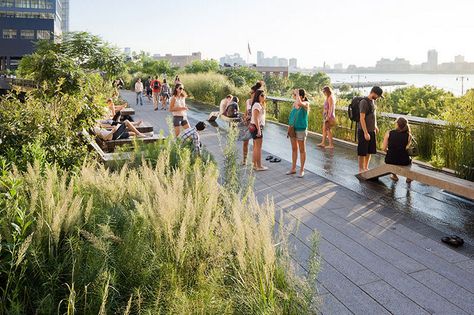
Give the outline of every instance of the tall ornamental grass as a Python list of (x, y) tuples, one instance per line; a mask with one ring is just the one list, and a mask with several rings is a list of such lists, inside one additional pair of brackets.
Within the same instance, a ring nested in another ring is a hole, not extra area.
[(245, 86), (238, 88), (224, 75), (211, 72), (208, 73), (182, 74), (180, 78), (184, 85), (186, 90), (190, 95), (193, 98), (197, 101), (205, 103), (218, 105), (219, 103), (226, 95), (231, 94), (239, 97), (241, 106), (249, 96), (250, 87), (243, 85)]
[(181, 150), (178, 163), (171, 163), (173, 147), (169, 145), (161, 150), (154, 164), (144, 162), (134, 167), (126, 165), (117, 171), (111, 171), (100, 165), (84, 165), (73, 176), (54, 166), (41, 167), (37, 162), (22, 173), (14, 169), (10, 172), (4, 162), (0, 170), (0, 314), (310, 314), (314, 313), (313, 293), (314, 283), (298, 278), (292, 271), (284, 234), (275, 232), (274, 206), (269, 202), (260, 206), (249, 189), (244, 193), (231, 192), (218, 182), (218, 171), (214, 163), (205, 163), (198, 159), (192, 162), (189, 150)]

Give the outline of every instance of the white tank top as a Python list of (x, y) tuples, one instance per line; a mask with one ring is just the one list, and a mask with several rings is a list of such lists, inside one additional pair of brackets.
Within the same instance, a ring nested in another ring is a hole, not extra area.
[[(175, 107), (185, 107), (185, 98), (183, 97), (175, 97)], [(186, 111), (173, 111), (172, 114), (172, 116), (181, 116), (186, 117)]]

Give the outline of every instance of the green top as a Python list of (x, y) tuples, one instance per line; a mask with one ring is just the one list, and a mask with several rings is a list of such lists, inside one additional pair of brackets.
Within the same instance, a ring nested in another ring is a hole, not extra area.
[(294, 106), (291, 112), (290, 111), (289, 120), (289, 124), (290, 126), (294, 126), (296, 132), (297, 131), (305, 131), (308, 127), (308, 111), (301, 107), (299, 108), (301, 109), (296, 109)]

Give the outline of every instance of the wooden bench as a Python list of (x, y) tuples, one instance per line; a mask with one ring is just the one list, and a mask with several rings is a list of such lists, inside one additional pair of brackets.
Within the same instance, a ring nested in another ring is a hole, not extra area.
[(165, 137), (161, 135), (153, 135), (152, 137), (140, 138), (131, 138), (125, 139), (111, 140), (105, 141), (101, 139), (97, 138), (97, 141), (102, 149), (108, 152), (113, 152), (115, 148), (116, 147), (126, 145), (132, 145), (136, 142), (143, 143), (153, 143), (157, 141), (160, 141), (165, 139)]
[[(140, 126), (135, 126), (136, 129), (141, 133), (150, 133), (154, 131), (154, 127), (150, 125), (147, 125), (142, 123)], [(109, 130), (112, 129), (112, 126), (105, 127), (107, 125), (103, 125), (103, 129), (104, 128)]]
[(120, 111), (121, 112), (121, 116), (131, 116), (135, 115), (135, 110), (132, 108), (125, 108)]
[(91, 136), (87, 131), (83, 130), (81, 134), (87, 142), (96, 152), (104, 163), (108, 163), (114, 161), (122, 160), (126, 160), (130, 159), (131, 155), (132, 154), (128, 152), (114, 153), (105, 153), (98, 144)]
[(416, 165), (406, 166), (401, 166), (385, 164), (356, 175), (360, 178), (366, 180), (376, 179), (385, 175), (394, 174), (406, 177), (419, 182), (445, 190), (459, 196), (474, 200), (474, 182), (462, 179), (442, 173), (437, 171), (426, 169)]

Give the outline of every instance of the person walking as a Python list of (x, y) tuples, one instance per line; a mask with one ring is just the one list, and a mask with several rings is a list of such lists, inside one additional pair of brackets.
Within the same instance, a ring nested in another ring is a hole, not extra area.
[[(322, 138), (321, 143), (318, 144), (318, 146), (324, 148), (333, 149), (334, 147), (333, 142), (333, 138), (332, 129), (336, 124), (336, 115), (335, 117), (336, 104), (334, 96), (330, 87), (326, 86), (322, 90), (326, 99), (324, 103), (323, 117)], [(328, 146), (325, 145), (326, 141), (326, 137), (328, 140)]]
[(295, 89), (293, 92), (293, 97), (295, 101), (289, 116), (289, 128), (288, 137), (290, 138), (292, 150), (292, 168), (285, 174), (289, 175), (296, 174), (296, 168), (298, 152), (300, 152), (300, 171), (298, 177), (303, 178), (305, 174), (304, 170), (306, 158), (306, 143), (308, 123), (309, 103), (305, 89)]
[(140, 78), (138, 78), (135, 84), (136, 100), (136, 105), (138, 105), (140, 103), (141, 106), (143, 106), (143, 92), (144, 88), (143, 83), (142, 83)]
[[(246, 109), (244, 113), (243, 120), (242, 119), (244, 126), (248, 126), (250, 123), (252, 115), (252, 110), (251, 110), (254, 97), (257, 90), (262, 89), (263, 85), (260, 81), (255, 84), (255, 85), (251, 87), (250, 93), (250, 97), (246, 102)], [(249, 140), (245, 140), (244, 142), (243, 140), (243, 158), (242, 165), (246, 165), (247, 163), (248, 150)]]
[(145, 92), (148, 99), (148, 102), (151, 102), (152, 100), (152, 94), (151, 83), (152, 79), (150, 75), (145, 82), (144, 86), (145, 88)]
[[(395, 123), (395, 130), (387, 131), (384, 137), (383, 146), (383, 150), (387, 153), (385, 159), (385, 163), (395, 165), (406, 166), (411, 165), (412, 162), (407, 149), (411, 144), (412, 140), (411, 129), (406, 118), (402, 117), (398, 117)], [(398, 182), (398, 178), (396, 174), (392, 174), (391, 179)], [(407, 178), (405, 182), (409, 183), (413, 180)]]
[(151, 82), (152, 94), (154, 109), (156, 111), (158, 110), (159, 100), (160, 100), (161, 84), (159, 80), (157, 75), (154, 80)]
[(176, 75), (174, 82), (175, 85), (180, 84), (181, 84), (181, 81), (178, 75)]
[(358, 146), (357, 151), (358, 155), (359, 173), (363, 172), (368, 170), (369, 162), (370, 164), (371, 155), (377, 153), (376, 142), (376, 134), (379, 130), (377, 125), (376, 114), (376, 105), (375, 101), (379, 98), (383, 98), (383, 91), (379, 86), (374, 86), (368, 96), (360, 101), (359, 105), (360, 119), (358, 126)]
[(162, 110), (166, 110), (167, 104), (170, 97), (170, 88), (168, 84), (166, 79), (163, 79), (163, 83), (161, 86), (161, 93), (160, 91), (161, 98), (161, 102), (162, 106), (161, 108)]
[(250, 126), (252, 135), (253, 143), (253, 166), (255, 171), (263, 171), (268, 170), (268, 167), (262, 165), (262, 154), (263, 134), (263, 130), (265, 125), (266, 115), (266, 96), (264, 90), (259, 89), (255, 93), (251, 108), (251, 117)]
[(189, 128), (189, 123), (187, 119), (187, 111), (188, 109), (185, 103), (185, 98), (186, 100), (187, 95), (184, 90), (184, 86), (180, 83), (175, 85), (172, 96), (170, 102), (170, 107), (169, 111), (172, 113), (173, 119), (173, 124), (175, 132), (176, 137), (178, 137), (180, 133), (180, 129), (182, 126), (185, 130)]

